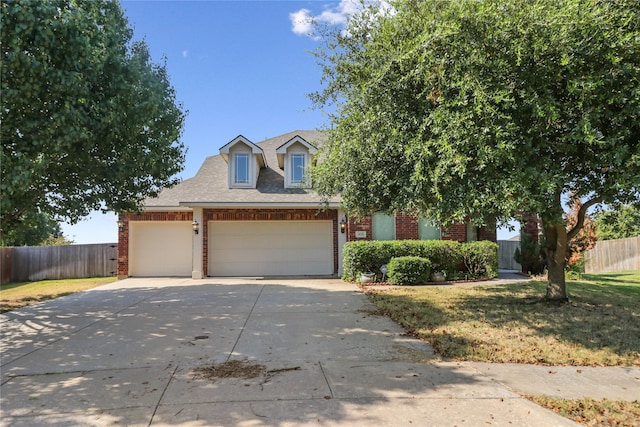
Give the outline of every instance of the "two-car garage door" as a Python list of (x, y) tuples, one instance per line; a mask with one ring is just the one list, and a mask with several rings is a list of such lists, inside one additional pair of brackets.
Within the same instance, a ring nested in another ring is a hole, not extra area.
[(207, 224), (209, 229), (208, 242), (208, 276), (259, 276), (282, 275), (332, 275), (334, 270), (332, 221), (212, 221)]

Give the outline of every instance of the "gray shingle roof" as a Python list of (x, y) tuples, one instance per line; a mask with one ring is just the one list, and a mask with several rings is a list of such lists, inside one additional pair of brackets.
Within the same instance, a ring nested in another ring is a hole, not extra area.
[[(323, 132), (314, 130), (297, 130), (255, 144), (264, 150), (267, 167), (260, 169), (256, 188), (228, 188), (228, 165), (221, 155), (217, 154), (206, 158), (200, 169), (194, 177), (183, 181), (172, 188), (163, 189), (157, 198), (146, 199), (145, 207), (152, 208), (190, 206), (242, 206), (279, 205), (294, 207), (298, 205), (302, 207), (315, 206), (321, 204), (321, 197), (312, 189), (287, 189), (284, 185), (284, 171), (278, 167), (276, 149), (294, 137), (299, 136), (315, 146), (321, 146), (326, 137)], [(338, 204), (339, 198), (331, 199), (331, 204)]]

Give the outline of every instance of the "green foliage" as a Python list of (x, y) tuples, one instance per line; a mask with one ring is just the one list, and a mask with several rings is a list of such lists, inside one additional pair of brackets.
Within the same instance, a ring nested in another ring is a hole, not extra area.
[(2, 93), (0, 110), (2, 149), (0, 156), (2, 168), (0, 211), (3, 231), (9, 232), (18, 226), (19, 218), (29, 212), (43, 212), (58, 220), (66, 219), (73, 223), (95, 209), (126, 211), (138, 209), (145, 197), (155, 195), (161, 188), (178, 182), (174, 176), (183, 168), (185, 147), (179, 140), (185, 115), (180, 105), (176, 104), (174, 89), (170, 85), (165, 66), (152, 63), (145, 42), (131, 42), (132, 34), (118, 2), (105, 0), (82, 1), (53, 0), (48, 1), (14, 0), (1, 3), (2, 21), (1, 26), (2, 54), (1, 87)]
[(462, 246), (467, 245), (456, 241), (444, 240), (429, 240), (427, 241), (419, 241), (421, 244), (416, 248), (419, 256), (429, 259), (432, 265), (433, 272), (443, 272), (447, 279), (456, 279), (463, 263), (462, 254)]
[(640, 208), (630, 205), (625, 205), (616, 210), (609, 210), (598, 213), (595, 220), (598, 239), (602, 240), (617, 239), (640, 236)]
[(461, 251), (463, 262), (469, 273), (471, 278), (495, 277), (498, 273), (498, 244), (488, 241), (477, 241), (461, 245)]
[(534, 275), (539, 275), (543, 273), (545, 266), (544, 262), (541, 256), (541, 250), (542, 246), (539, 241), (535, 241), (529, 237), (526, 233), (522, 232), (520, 239), (520, 248), (517, 248), (514, 254), (514, 260), (522, 266), (524, 272)]
[(395, 285), (422, 285), (428, 283), (430, 280), (430, 273), (431, 263), (428, 259), (414, 256), (406, 256), (400, 257), (392, 258), (388, 264), (388, 282)]
[(29, 211), (15, 222), (15, 226), (8, 232), (1, 235), (0, 246), (43, 246), (47, 245), (52, 246), (72, 244), (73, 242), (64, 237), (59, 223), (52, 219), (50, 215), (39, 212), (33, 212)]
[[(380, 266), (388, 265), (392, 258), (409, 256), (425, 258), (429, 260), (432, 271), (443, 272), (448, 279), (456, 279), (474, 271), (478, 272), (484, 271), (486, 275), (479, 274), (483, 277), (494, 277), (497, 273), (497, 244), (490, 242), (482, 242), (460, 243), (456, 241), (440, 240), (397, 240), (393, 241), (358, 241), (348, 242), (344, 245), (343, 279), (349, 281), (356, 281), (362, 272), (375, 272), (377, 280), (381, 279)], [(466, 250), (469, 271), (466, 271), (464, 254), (466, 246), (472, 248)]]
[[(601, 1), (595, 0), (458, 0), (401, 0), (393, 3), (394, 13), (377, 13), (372, 7), (352, 17), (347, 27), (325, 35), (325, 42), (315, 53), (323, 69), (324, 90), (311, 96), (318, 106), (334, 108), (327, 140), (314, 173), (315, 188), (326, 197), (340, 193), (345, 210), (352, 216), (363, 216), (374, 211), (412, 211), (445, 225), (471, 217), (479, 225), (496, 219), (500, 225), (523, 212), (538, 213), (545, 226), (552, 298), (565, 299), (563, 268), (568, 243), (575, 231), (565, 232), (566, 195), (583, 198), (585, 210), (599, 203), (629, 203), (637, 201), (640, 193), (640, 19), (636, 0)], [(583, 226), (578, 220), (575, 232)]]

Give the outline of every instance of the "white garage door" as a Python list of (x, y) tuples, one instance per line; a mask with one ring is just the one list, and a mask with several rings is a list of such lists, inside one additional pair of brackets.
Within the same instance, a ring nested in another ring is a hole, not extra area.
[(192, 268), (192, 227), (190, 221), (163, 222), (141, 221), (130, 221), (129, 248), (129, 275), (134, 276), (191, 276)]
[(334, 273), (332, 221), (213, 221), (209, 224), (209, 249), (208, 276), (260, 276), (283, 275), (329, 275)]

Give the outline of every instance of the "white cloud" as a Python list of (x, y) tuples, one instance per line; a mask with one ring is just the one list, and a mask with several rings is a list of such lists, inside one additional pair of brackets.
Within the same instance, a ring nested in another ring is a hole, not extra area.
[(187, 58), (189, 53), (188, 50), (183, 50), (182, 52), (182, 56), (183, 58)]
[[(295, 34), (308, 36), (312, 38), (318, 37), (314, 33), (314, 21), (320, 24), (339, 25), (345, 25), (351, 16), (361, 12), (363, 6), (361, 0), (341, 0), (339, 4), (335, 7), (327, 8), (317, 15), (313, 15), (309, 9), (301, 9), (296, 12), (289, 13), (289, 17), (292, 24), (292, 30)], [(385, 0), (365, 0), (365, 4), (377, 3), (381, 12), (390, 12), (391, 6)]]
[(309, 35), (312, 33), (313, 25), (312, 26), (313, 18), (311, 12), (307, 9), (303, 9), (289, 14), (289, 17), (292, 23), (292, 30), (295, 34), (302, 35)]

